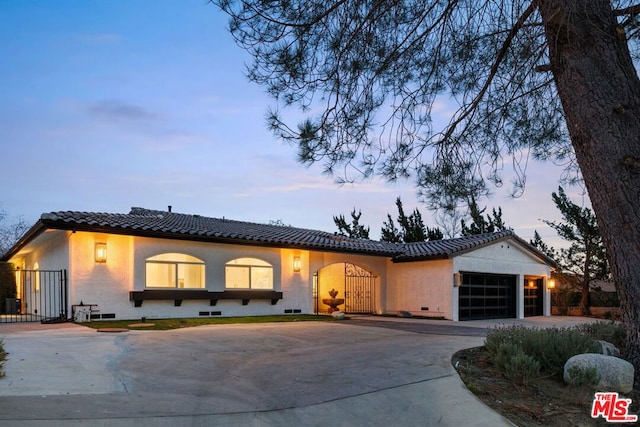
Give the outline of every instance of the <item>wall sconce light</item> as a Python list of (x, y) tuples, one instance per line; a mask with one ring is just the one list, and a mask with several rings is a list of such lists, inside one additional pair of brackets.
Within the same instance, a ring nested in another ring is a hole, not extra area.
[(548, 289), (554, 289), (555, 287), (555, 280), (551, 279), (550, 278), (547, 282), (547, 285)]
[(106, 263), (107, 259), (107, 247), (106, 243), (96, 243), (95, 246), (95, 262), (98, 263)]
[(458, 273), (454, 273), (453, 278), (453, 283), (454, 287), (460, 287), (462, 284), (462, 274)]
[(296, 272), (300, 272), (301, 268), (301, 260), (300, 256), (294, 256), (293, 261), (293, 271)]

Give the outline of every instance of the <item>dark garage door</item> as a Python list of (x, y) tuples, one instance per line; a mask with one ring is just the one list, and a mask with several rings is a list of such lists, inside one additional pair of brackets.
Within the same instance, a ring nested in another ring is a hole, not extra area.
[(487, 319), (500, 318), (513, 318), (516, 314), (516, 290), (517, 276), (505, 275), (495, 275), (471, 273), (462, 273), (462, 283), (459, 289), (459, 320)]

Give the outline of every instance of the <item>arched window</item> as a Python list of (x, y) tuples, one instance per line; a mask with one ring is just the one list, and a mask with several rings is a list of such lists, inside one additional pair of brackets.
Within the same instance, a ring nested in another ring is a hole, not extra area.
[(228, 289), (273, 289), (273, 267), (268, 263), (262, 260), (254, 258), (237, 258), (227, 263), (225, 267), (225, 287)]
[(165, 253), (151, 257), (146, 260), (146, 277), (145, 286), (149, 288), (205, 288), (205, 265), (203, 261), (195, 257), (186, 254), (176, 253)]

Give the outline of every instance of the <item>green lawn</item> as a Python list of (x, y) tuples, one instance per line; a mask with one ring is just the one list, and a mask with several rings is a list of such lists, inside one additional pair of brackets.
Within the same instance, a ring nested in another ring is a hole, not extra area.
[(96, 329), (107, 328), (124, 328), (132, 330), (167, 330), (206, 325), (249, 323), (285, 322), (308, 321), (336, 321), (332, 316), (308, 315), (298, 314), (300, 315), (284, 315), (262, 316), (203, 318), (154, 319), (146, 319), (146, 323), (138, 319), (128, 320), (124, 320), (83, 322), (78, 324)]

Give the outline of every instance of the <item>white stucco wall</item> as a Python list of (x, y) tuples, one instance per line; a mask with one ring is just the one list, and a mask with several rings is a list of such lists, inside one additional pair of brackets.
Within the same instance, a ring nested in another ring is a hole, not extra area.
[(390, 264), (386, 291), (387, 301), (386, 312), (393, 313), (400, 311), (407, 311), (415, 315), (434, 317), (443, 317), (447, 319), (453, 319), (451, 299), (453, 292), (452, 280), (453, 264), (451, 260), (436, 260), (405, 263)]
[[(312, 285), (314, 273), (324, 266), (337, 262), (352, 262), (378, 274), (385, 273), (385, 260), (380, 258), (284, 249), (148, 238), (108, 235), (93, 233), (77, 233), (71, 238), (72, 246), (71, 250), (73, 267), (70, 272), (72, 287), (71, 304), (91, 304), (99, 302), (101, 314), (115, 314), (117, 319), (127, 319), (171, 317), (199, 317), (201, 312), (221, 312), (221, 316), (237, 316), (279, 314), (290, 312), (313, 313)], [(241, 300), (219, 300), (215, 306), (211, 306), (209, 300), (184, 300), (180, 306), (175, 306), (173, 300), (161, 301), (144, 301), (141, 307), (136, 307), (129, 299), (129, 291), (143, 291), (145, 287), (145, 262), (149, 257), (168, 252), (184, 253), (200, 259), (205, 263), (205, 282), (207, 291), (225, 291), (225, 264), (234, 259), (244, 257), (258, 258), (272, 264), (274, 277), (274, 290), (283, 292), (283, 299), (272, 305), (270, 300), (252, 300), (244, 307)], [(107, 243), (108, 258), (105, 264), (95, 262), (93, 253), (96, 241)], [(380, 288), (382, 281), (379, 276), (376, 282), (376, 302), (380, 304)], [(295, 256), (301, 259), (301, 267), (299, 272), (292, 271)]]
[[(331, 280), (335, 269), (342, 274), (345, 262), (352, 263), (369, 271), (375, 276), (374, 297), (374, 310), (378, 313), (394, 313), (401, 310), (420, 315), (458, 320), (458, 293), (453, 278), (455, 273), (466, 272), (497, 274), (510, 274), (518, 276), (518, 289), (517, 293), (518, 317), (523, 317), (524, 285), (525, 278), (548, 278), (549, 267), (513, 240), (504, 241), (462, 254), (453, 259), (402, 263), (394, 263), (384, 257), (210, 243), (136, 237), (84, 232), (50, 231), (42, 234), (22, 250), (12, 261), (22, 268), (31, 269), (36, 261), (41, 269), (67, 269), (69, 282), (69, 304), (99, 304), (100, 314), (114, 314), (116, 319), (129, 319), (171, 317), (199, 317), (201, 312), (221, 312), (222, 316), (281, 314), (288, 312), (312, 313), (314, 299), (312, 293), (314, 274), (319, 271), (319, 299), (328, 297), (328, 291), (334, 286), (344, 296), (344, 282)], [(219, 300), (216, 306), (211, 306), (209, 300), (184, 300), (181, 306), (175, 306), (173, 301), (146, 301), (138, 308), (129, 299), (129, 291), (145, 291), (145, 262), (149, 257), (170, 252), (189, 254), (204, 261), (206, 291), (225, 291), (225, 264), (234, 259), (244, 257), (258, 258), (272, 264), (274, 276), (274, 290), (283, 292), (283, 299), (271, 306), (271, 301), (253, 300), (243, 306), (241, 300)], [(107, 263), (96, 263), (94, 256), (95, 246), (98, 242), (107, 244)], [(549, 292), (544, 286), (544, 314), (549, 315)], [(293, 271), (293, 261), (298, 256), (301, 261), (300, 272)]]
[[(98, 304), (100, 313), (111, 313), (116, 314), (116, 318), (126, 318), (121, 315), (125, 310), (129, 297), (128, 292), (132, 289), (133, 279), (132, 273), (133, 269), (132, 259), (134, 238), (129, 236), (83, 232), (77, 232), (69, 236), (70, 247), (69, 290), (71, 305), (84, 304)], [(98, 264), (95, 259), (95, 243), (105, 243), (107, 247), (107, 262)]]

